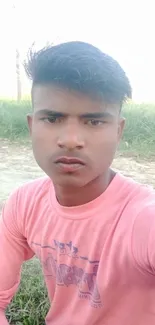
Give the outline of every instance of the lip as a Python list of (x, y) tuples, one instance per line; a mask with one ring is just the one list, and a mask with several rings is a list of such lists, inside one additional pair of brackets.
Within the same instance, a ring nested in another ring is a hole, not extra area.
[(85, 163), (80, 159), (75, 157), (59, 157), (55, 162), (56, 165), (59, 170), (65, 173), (73, 173), (77, 171), (83, 167), (84, 167)]
[(60, 157), (54, 162), (56, 163), (69, 164), (67, 165), (74, 164), (78, 164), (85, 165), (85, 164), (81, 159), (74, 157)]

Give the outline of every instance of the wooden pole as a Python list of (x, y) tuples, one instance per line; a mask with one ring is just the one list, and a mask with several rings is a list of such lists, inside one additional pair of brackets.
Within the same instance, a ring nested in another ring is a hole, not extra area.
[(17, 93), (17, 101), (21, 101), (22, 96), (22, 92), (21, 75), (21, 69), (20, 58), (20, 54), (17, 43), (17, 38), (18, 34), (17, 36), (18, 31), (17, 29), (18, 17), (16, 13), (16, 8), (15, 4), (12, 5), (13, 13), (13, 17), (15, 29), (14, 31), (15, 35), (16, 47), (16, 77)]
[(20, 63), (20, 54), (18, 49), (16, 49), (16, 70), (17, 86), (17, 99), (20, 103), (22, 95), (21, 78)]

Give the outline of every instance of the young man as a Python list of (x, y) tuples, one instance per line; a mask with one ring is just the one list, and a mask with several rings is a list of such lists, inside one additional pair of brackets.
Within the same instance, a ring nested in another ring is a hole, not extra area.
[(37, 255), (41, 262), (48, 291), (51, 307), (46, 318), (46, 325), (155, 325), (155, 195), (154, 191), (114, 172), (110, 167), (124, 128), (124, 120), (121, 116), (121, 110), (122, 104), (127, 97), (131, 97), (131, 88), (127, 77), (117, 62), (91, 45), (80, 42), (70, 42), (45, 49), (30, 56), (26, 71), (32, 79), (32, 94), (33, 114), (28, 116), (28, 123), (32, 139), (34, 156), (38, 164), (47, 175), (46, 178), (38, 179), (21, 187), (12, 194), (5, 205), (0, 223), (0, 325), (8, 324), (4, 315), (6, 307), (10, 302), (18, 287), (20, 280), (20, 269), (23, 262)]

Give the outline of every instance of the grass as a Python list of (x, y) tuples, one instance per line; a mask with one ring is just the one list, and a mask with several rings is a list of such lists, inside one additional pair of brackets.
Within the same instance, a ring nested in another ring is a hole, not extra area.
[[(43, 325), (47, 313), (49, 308), (49, 302), (47, 296), (47, 292), (44, 283), (39, 262), (36, 258), (24, 264), (22, 274), (22, 279), (20, 289), (7, 309), (6, 314), (10, 324), (23, 325)], [(131, 103), (124, 106), (123, 111), (123, 115), (126, 119), (126, 127), (120, 149), (120, 153), (127, 155), (133, 155), (147, 157), (155, 156), (155, 104), (142, 104), (140, 105)], [(20, 103), (15, 101), (1, 100), (0, 103), (0, 138), (6, 138), (12, 141), (27, 141), (28, 137), (28, 131), (26, 121), (26, 114), (31, 111), (31, 105), (29, 100), (25, 100)]]
[(22, 325), (41, 325), (45, 324), (45, 317), (48, 311), (49, 307), (49, 302), (47, 296), (47, 292), (45, 287), (41, 270), (40, 264), (37, 258), (34, 258), (28, 262), (26, 262), (23, 266), (21, 281), (20, 287), (18, 292), (15, 296), (12, 302), (7, 309), (6, 313), (7, 319), (8, 317), (9, 324)]
[(20, 103), (14, 100), (10, 101), (11, 100), (0, 100), (0, 138), (6, 138), (12, 140), (23, 139), (27, 137), (28, 137), (28, 130), (27, 126), (26, 117), (27, 113), (31, 112), (31, 104), (29, 100), (25, 100), (21, 102)]
[[(133, 154), (131, 155), (150, 157), (155, 155), (154, 151), (155, 145), (155, 104), (137, 104), (131, 103), (125, 105), (123, 109), (123, 115), (126, 119), (126, 126), (122, 142), (120, 148), (121, 152), (125, 154)], [(0, 138), (6, 138), (12, 140), (23, 140), (25, 141), (28, 137), (28, 130), (26, 120), (26, 114), (31, 111), (31, 104), (29, 100), (24, 100), (20, 103), (14, 101), (4, 100), (0, 100)]]
[(126, 119), (126, 125), (124, 133), (123, 140), (120, 147), (121, 151), (125, 154), (144, 157), (148, 158), (155, 156), (155, 104), (136, 104), (132, 103), (125, 105), (123, 111), (123, 115)]

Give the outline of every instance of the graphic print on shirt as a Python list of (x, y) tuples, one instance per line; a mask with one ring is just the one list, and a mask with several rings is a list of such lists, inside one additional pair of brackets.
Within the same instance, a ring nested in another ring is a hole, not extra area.
[[(41, 261), (44, 271), (45, 277), (51, 277), (55, 279), (57, 285), (62, 286), (68, 287), (72, 285), (76, 286), (77, 290), (78, 297), (82, 299), (86, 299), (90, 301), (91, 307), (98, 308), (102, 307), (101, 299), (97, 285), (96, 279), (99, 262), (98, 260), (89, 260), (86, 256), (81, 256), (79, 251), (77, 247), (73, 245), (72, 241), (67, 242), (63, 243), (55, 239), (52, 246), (46, 245), (41, 245), (37, 243), (32, 242), (31, 244), (35, 247), (35, 251), (37, 251), (37, 255)], [(44, 256), (43, 261), (41, 256)], [(68, 256), (70, 259), (69, 261)]]

